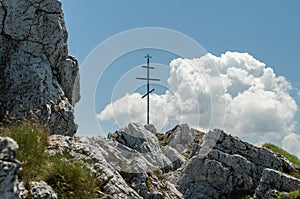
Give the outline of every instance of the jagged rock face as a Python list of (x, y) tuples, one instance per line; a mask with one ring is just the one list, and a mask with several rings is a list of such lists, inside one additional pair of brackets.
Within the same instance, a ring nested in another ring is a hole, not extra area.
[(20, 170), (20, 163), (15, 159), (18, 146), (16, 142), (9, 138), (1, 138), (0, 136), (0, 198), (3, 199), (14, 199), (18, 197), (18, 179), (17, 175)]
[[(158, 139), (152, 135), (158, 136), (154, 127), (144, 126), (132, 123), (113, 134), (110, 134), (108, 139), (101, 137), (72, 137), (60, 135), (50, 135), (50, 145), (47, 151), (48, 155), (59, 153), (63, 154), (68, 153), (70, 157), (82, 162), (92, 171), (96, 179), (98, 187), (95, 193), (95, 198), (135, 198), (142, 199), (165, 198), (169, 199), (178, 198), (242, 198), (249, 194), (258, 199), (263, 199), (277, 197), (279, 192), (288, 192), (300, 189), (300, 180), (288, 175), (288, 173), (299, 173), (300, 169), (281, 156), (273, 153), (267, 149), (249, 144), (220, 130), (209, 131), (203, 137), (201, 133), (195, 133), (201, 136), (201, 141), (191, 137), (192, 144), (185, 146), (193, 151), (183, 150), (190, 153), (188, 157), (180, 153), (170, 145), (160, 145)], [(45, 182), (31, 182), (31, 190), (26, 190), (22, 183), (17, 187), (16, 175), (20, 164), (14, 159), (16, 147), (10, 139), (0, 139), (0, 172), (6, 171), (5, 162), (12, 162), (4, 186), (0, 174), (0, 199), (4, 192), (8, 198), (19, 190), (19, 198), (26, 198), (27, 193), (31, 193), (36, 198), (54, 198), (58, 197)], [(173, 139), (192, 131), (178, 131), (182, 129), (191, 129), (185, 125), (179, 125), (185, 128), (178, 128), (179, 126), (168, 132), (168, 137)], [(163, 159), (168, 165), (160, 164)], [(177, 144), (184, 145), (184, 143), (176, 142)]]
[(287, 175), (275, 170), (271, 169), (265, 169), (255, 193), (255, 199), (276, 198), (277, 198), (279, 194), (277, 190), (284, 191), (288, 192), (292, 190), (300, 190), (300, 180)]
[[(91, 168), (96, 174), (98, 182), (102, 185), (99, 195), (107, 197), (104, 193), (108, 193), (113, 198), (121, 198), (126, 196), (132, 198), (239, 198), (256, 193), (256, 198), (264, 198), (275, 191), (292, 191), (300, 186), (299, 180), (287, 175), (278, 175), (283, 172), (298, 172), (299, 169), (284, 158), (262, 147), (257, 147), (242, 141), (237, 138), (227, 134), (220, 130), (209, 131), (204, 136), (201, 132), (189, 128), (186, 124), (177, 126), (172, 130), (166, 133), (168, 144), (159, 145), (159, 140), (154, 136), (156, 131), (153, 126), (145, 126), (133, 123), (110, 135), (108, 140), (101, 137), (81, 137), (76, 141), (72, 138), (56, 135), (51, 137), (51, 145), (48, 152), (54, 153), (66, 151), (73, 156), (84, 162), (92, 162)], [(177, 150), (191, 153), (187, 158)], [(163, 165), (162, 160), (169, 165)]]
[(219, 130), (210, 131), (204, 136), (202, 144), (196, 149), (198, 150), (195, 154), (182, 168), (182, 170), (175, 172), (174, 179), (177, 183), (179, 190), (184, 194), (185, 198), (230, 198), (236, 196), (241, 196), (249, 194), (253, 194), (259, 183), (265, 169), (268, 168), (274, 169), (278, 171), (290, 173), (289, 172), (298, 171), (293, 164), (292, 164), (284, 158), (276, 155), (267, 149), (254, 146), (248, 143), (242, 141)]
[[(180, 194), (173, 184), (160, 182), (155, 176), (150, 176), (146, 173), (126, 172), (126, 167), (130, 167), (130, 163), (127, 159), (126, 152), (132, 153), (133, 153), (132, 149), (127, 148), (125, 153), (121, 148), (117, 142), (113, 140), (107, 140), (101, 137), (81, 137), (76, 140), (74, 138), (57, 135), (52, 135), (50, 142), (49, 153), (57, 153), (68, 152), (73, 157), (90, 164), (90, 168), (95, 174), (99, 189), (97, 192), (99, 198), (138, 198), (182, 198), (181, 192)], [(134, 160), (137, 167), (150, 164), (147, 159), (143, 158), (142, 155), (135, 151), (134, 156), (137, 156)], [(165, 196), (160, 192), (156, 190), (165, 189), (167, 193)], [(146, 183), (151, 180), (151, 186)]]
[[(174, 166), (178, 168), (185, 160), (180, 153), (173, 148), (168, 146), (162, 147), (159, 144), (158, 138), (155, 134), (156, 130), (154, 127), (149, 126), (143, 126), (139, 124), (134, 123), (130, 123), (126, 126), (113, 134), (109, 134), (109, 137), (116, 141), (120, 144), (119, 151), (121, 151), (127, 161), (128, 166), (125, 172), (137, 173), (146, 172), (150, 170), (165, 169), (167, 170)], [(137, 157), (140, 157), (140, 159), (145, 159), (146, 161), (141, 160), (137, 165)], [(129, 156), (135, 157), (133, 158)], [(150, 129), (151, 131), (147, 130)]]
[(0, 3), (0, 122), (6, 122), (12, 119), (36, 119), (43, 124), (48, 124), (51, 133), (73, 135), (77, 131), (77, 126), (74, 121), (74, 114), (73, 109), (75, 104), (79, 99), (79, 78), (78, 65), (76, 59), (68, 55), (67, 42), (67, 33), (60, 0), (1, 0)]
[(198, 139), (203, 137), (204, 133), (191, 128), (186, 124), (181, 124), (183, 125), (178, 125), (173, 129), (167, 132), (166, 133), (168, 137), (169, 142), (168, 145), (172, 147), (178, 151), (179, 153), (183, 153), (190, 149), (193, 143), (196, 143)]

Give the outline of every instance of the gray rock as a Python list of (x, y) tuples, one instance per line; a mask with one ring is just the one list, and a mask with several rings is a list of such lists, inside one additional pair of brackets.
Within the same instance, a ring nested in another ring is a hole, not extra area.
[(1, 138), (0, 136), (0, 198), (3, 199), (14, 199), (18, 197), (18, 184), (19, 184), (17, 175), (20, 170), (20, 163), (15, 159), (18, 146), (16, 142), (10, 138)]
[[(58, 135), (52, 135), (50, 138), (50, 146), (48, 152), (49, 154), (67, 152), (73, 157), (85, 163), (89, 163), (89, 168), (95, 173), (100, 189), (96, 191), (103, 197), (105, 192), (113, 198), (124, 198), (128, 197), (137, 198), (182, 198), (182, 195), (172, 183), (168, 182), (166, 176), (159, 170), (164, 170), (166, 166), (173, 167), (171, 159), (179, 158), (181, 160), (180, 165), (186, 160), (174, 149), (170, 147), (160, 148), (158, 141), (154, 134), (150, 132), (141, 125), (135, 124), (131, 124), (114, 134), (109, 135), (113, 139), (105, 139), (101, 137), (85, 137), (75, 138)], [(120, 143), (120, 139), (116, 141), (123, 133), (127, 135), (122, 136), (124, 145)], [(140, 149), (136, 143), (143, 145)], [(162, 160), (169, 164), (160, 163)], [(150, 149), (145, 152), (144, 149)]]
[(192, 154), (193, 149), (196, 150), (196, 148), (199, 149), (199, 145), (204, 135), (204, 133), (195, 129), (191, 128), (186, 124), (181, 124), (183, 125), (178, 125), (173, 128), (173, 129), (169, 131), (164, 134), (159, 135), (162, 145), (167, 145), (175, 149), (181, 154), (189, 155), (193, 156), (195, 154)]
[(296, 167), (284, 158), (279, 156), (264, 148), (254, 146), (248, 143), (242, 141), (235, 137), (226, 134), (222, 131), (218, 130), (210, 131), (204, 136), (203, 141), (195, 156), (188, 160), (179, 170), (174, 173), (172, 178), (176, 183), (179, 190), (183, 193), (185, 198), (214, 198), (230, 198), (234, 196), (240, 196), (254, 193), (254, 192), (260, 181), (264, 171), (267, 168), (271, 168), (283, 172), (296, 171)]
[(161, 149), (163, 154), (172, 162), (172, 165), (174, 170), (178, 168), (186, 162), (186, 159), (175, 149), (169, 146), (163, 146)]
[(57, 135), (52, 135), (50, 138), (50, 146), (48, 152), (49, 154), (58, 153), (63, 153), (67, 152), (73, 157), (85, 163), (90, 163), (87, 165), (91, 171), (94, 172), (97, 179), (99, 190), (97, 190), (98, 195), (102, 197), (119, 198), (141, 198), (126, 182), (120, 174), (112, 165), (116, 164), (119, 165), (119, 163), (114, 161), (122, 161), (122, 157), (118, 157), (118, 151), (113, 147), (112, 147), (110, 142), (101, 137), (88, 137), (74, 138), (65, 136)]
[(56, 199), (58, 198), (56, 193), (53, 190), (46, 182), (42, 181), (38, 182), (31, 182), (30, 184), (31, 188), (30, 192), (33, 198), (36, 199)]
[[(50, 145), (47, 151), (49, 155), (57, 153), (67, 153), (72, 157), (85, 164), (96, 177), (98, 188), (95, 192), (97, 198), (144, 198), (148, 199), (157, 198), (241, 198), (255, 193), (255, 198), (268, 198), (277, 197), (280, 192), (289, 192), (300, 188), (300, 180), (283, 173), (298, 172), (298, 168), (281, 156), (273, 153), (265, 148), (254, 146), (219, 130), (210, 131), (201, 139), (193, 139), (200, 147), (193, 147), (193, 155), (187, 158), (183, 157), (177, 150), (169, 145), (165, 146), (159, 146), (158, 140), (153, 133), (148, 130), (144, 126), (132, 123), (111, 136), (109, 140), (102, 137), (73, 137), (58, 135), (50, 135)], [(4, 181), (9, 182), (2, 185), (0, 194), (1, 198), (13, 198), (19, 189), (19, 198), (24, 199), (29, 192), (35, 198), (54, 198), (58, 197), (45, 182), (31, 182), (31, 190), (26, 190), (22, 183), (18, 185), (16, 177), (20, 164), (14, 159), (17, 147), (11, 139), (1, 139), (0, 146), (0, 171), (10, 173)], [(10, 170), (5, 170), (8, 161)], [(160, 164), (165, 161), (169, 164)]]
[(79, 74), (78, 65), (76, 59), (68, 55), (67, 42), (67, 32), (61, 7), (61, 2), (58, 0), (2, 0), (0, 3), (0, 25), (1, 29), (0, 38), (0, 122), (7, 123), (12, 120), (25, 119), (32, 119), (37, 120), (43, 124), (48, 124), (49, 128), (51, 134), (55, 133), (59, 134), (72, 135), (76, 132), (77, 126), (74, 121), (74, 105), (80, 99), (79, 90)]
[(157, 133), (157, 130), (153, 124), (147, 124), (149, 125), (144, 125), (145, 128), (152, 133), (155, 134)]
[[(184, 152), (184, 151), (190, 147), (194, 140), (195, 136), (194, 132), (191, 130), (187, 124), (181, 124), (183, 125), (178, 125), (173, 129), (170, 131), (169, 132), (171, 134), (169, 138), (169, 140), (170, 140), (168, 145), (172, 147), (178, 151), (180, 153)], [(168, 132), (166, 133), (168, 134)]]
[(28, 196), (29, 192), (26, 188), (23, 182), (20, 182), (18, 188), (18, 190), (19, 194), (18, 192), (19, 199), (26, 199)]
[[(125, 159), (129, 159), (131, 163), (128, 164), (136, 163), (134, 165), (149, 165), (139, 172), (143, 173), (148, 171), (146, 170), (155, 170), (163, 168), (170, 168), (173, 164), (171, 163), (175, 160), (171, 160), (163, 154), (164, 153), (160, 147), (158, 139), (155, 134), (146, 129), (143, 125), (138, 124), (134, 123), (130, 123), (125, 127), (116, 132), (113, 136), (109, 136), (114, 139), (122, 145), (120, 148), (125, 157), (126, 157), (127, 149), (123, 147), (125, 146), (129, 148), (135, 152), (133, 154), (139, 153), (138, 157), (143, 157), (141, 158), (135, 158), (137, 157), (129, 158), (131, 157)], [(140, 159), (147, 159), (145, 161)], [(133, 169), (135, 166), (131, 166)]]
[(143, 126), (139, 124), (134, 123), (130, 123), (125, 127), (123, 128), (119, 131), (115, 133), (117, 133), (116, 140), (120, 143), (132, 149), (134, 149), (141, 153), (147, 153), (152, 151), (150, 150), (156, 150), (160, 148), (157, 137), (151, 132)]
[(276, 196), (276, 192), (278, 195), (278, 191), (283, 192), (289, 192), (297, 190), (300, 190), (300, 180), (298, 179), (278, 171), (271, 169), (265, 169), (262, 176), (258, 186), (255, 192), (255, 198), (260, 199), (272, 198), (272, 197)]

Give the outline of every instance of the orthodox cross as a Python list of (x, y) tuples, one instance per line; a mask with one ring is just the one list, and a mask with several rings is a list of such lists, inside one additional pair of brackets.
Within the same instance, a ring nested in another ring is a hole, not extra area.
[(150, 101), (149, 96), (150, 98), (150, 93), (151, 93), (156, 89), (152, 89), (150, 92), (150, 84), (149, 86), (150, 80), (153, 81), (160, 81), (160, 79), (156, 79), (150, 78), (150, 69), (154, 69), (154, 67), (151, 67), (150, 64), (150, 59), (152, 58), (148, 53), (147, 56), (144, 57), (147, 59), (147, 66), (142, 66), (142, 68), (146, 68), (147, 70), (147, 76), (148, 77), (144, 78), (137, 77), (137, 79), (142, 80), (146, 80), (147, 82), (147, 92), (146, 94), (142, 96), (142, 99), (146, 97), (147, 95), (147, 124), (149, 124), (149, 107)]

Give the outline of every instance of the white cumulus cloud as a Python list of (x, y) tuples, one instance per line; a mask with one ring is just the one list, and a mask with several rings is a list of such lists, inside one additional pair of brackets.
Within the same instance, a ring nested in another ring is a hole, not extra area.
[[(218, 57), (208, 53), (203, 57), (191, 59), (184, 59), (180, 58), (173, 60), (170, 64), (170, 75), (166, 85), (169, 89), (165, 94), (161, 95), (151, 94), (151, 123), (155, 124), (159, 130), (166, 130), (171, 128), (178, 123), (187, 123), (192, 126), (204, 130), (214, 128), (222, 128), (229, 132), (255, 144), (260, 144), (266, 142), (271, 142), (283, 146), (288, 150), (300, 154), (300, 149), (291, 148), (296, 145), (286, 143), (296, 142), (293, 136), (299, 136), (293, 132), (295, 127), (294, 119), (297, 109), (296, 101), (288, 94), (291, 87), (290, 83), (286, 81), (284, 77), (276, 75), (272, 68), (266, 66), (266, 65), (247, 53), (227, 52)], [(127, 94), (123, 97), (109, 104), (102, 112), (98, 114), (98, 119), (117, 123), (122, 126), (131, 121), (145, 123), (145, 112), (146, 100), (141, 100), (141, 95), (137, 93)]]
[(294, 133), (292, 133), (288, 135), (283, 139), (282, 146), (284, 149), (298, 156), (299, 158), (300, 156), (300, 152), (299, 148), (300, 144), (300, 136)]

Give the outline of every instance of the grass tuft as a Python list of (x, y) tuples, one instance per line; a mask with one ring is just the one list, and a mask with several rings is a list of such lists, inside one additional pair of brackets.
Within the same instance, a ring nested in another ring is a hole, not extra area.
[(296, 199), (300, 198), (300, 191), (298, 190), (294, 191), (293, 191), (286, 194), (286, 193), (281, 192), (277, 198), (280, 199)]
[(93, 194), (96, 186), (96, 182), (94, 177), (88, 169), (82, 164), (75, 160), (66, 158), (66, 156), (62, 155), (56, 155), (51, 157), (46, 169), (44, 170), (42, 178), (53, 188), (56, 193), (59, 193), (59, 197), (62, 199), (67, 199), (72, 198), (76, 199), (85, 198), (93, 198)]
[(47, 160), (47, 157), (44, 152), (48, 146), (48, 134), (43, 132), (45, 131), (37, 125), (27, 122), (23, 122), (25, 123), (20, 123), (13, 126), (7, 127), (9, 128), (4, 128), (0, 135), (5, 137), (11, 137), (18, 143), (19, 147), (16, 158), (20, 161), (22, 165), (22, 169), (19, 174), (20, 181), (21, 179), (27, 187), (30, 181), (37, 180), (38, 176), (42, 171), (45, 164)]
[[(91, 171), (87, 169), (87, 167), (75, 160), (70, 158), (68, 154), (49, 156), (45, 151), (48, 147), (49, 134), (45, 129), (36, 124), (24, 122), (2, 129), (0, 132), (0, 136), (6, 137), (10, 137), (18, 143), (19, 147), (17, 154), (17, 158), (22, 164), (22, 170), (19, 174), (19, 179), (24, 182), (25, 186), (29, 189), (30, 182), (43, 180), (51, 186), (61, 199), (66, 199), (70, 198), (75, 199), (93, 199), (96, 188), (96, 181)], [(28, 196), (29, 199), (32, 196)]]

